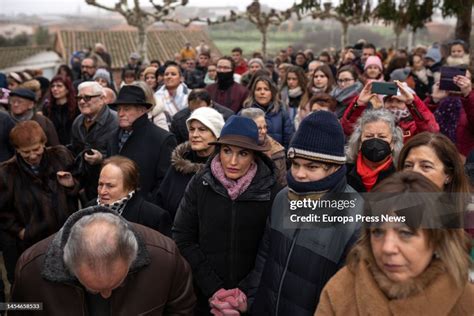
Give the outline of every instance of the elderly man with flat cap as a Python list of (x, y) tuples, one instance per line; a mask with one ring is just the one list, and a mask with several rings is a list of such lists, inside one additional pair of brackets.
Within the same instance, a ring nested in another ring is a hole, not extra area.
[[(191, 272), (189, 265), (179, 252), (174, 242), (160, 233), (141, 225), (129, 222), (107, 207), (96, 206), (84, 209), (72, 214), (58, 233), (39, 242), (27, 250), (19, 259), (16, 272), (16, 280), (12, 290), (12, 302), (42, 302), (42, 311), (34, 311), (34, 315), (62, 316), (105, 315), (191, 315), (196, 300), (194, 295)], [(31, 311), (12, 311), (8, 315), (32, 315)]]
[(53, 123), (45, 116), (37, 114), (35, 109), (36, 95), (33, 91), (25, 88), (18, 88), (10, 92), (9, 98), (10, 108), (10, 117), (15, 124), (19, 122), (30, 120), (38, 122), (46, 134), (47, 139), (46, 146), (55, 146), (60, 144), (58, 136)]
[(148, 103), (144, 91), (139, 86), (131, 85), (127, 85), (122, 87), (115, 102), (111, 105), (117, 107), (117, 113), (119, 121), (119, 129), (112, 141), (112, 155), (122, 155), (136, 162), (139, 168), (141, 192), (144, 198), (152, 201), (158, 190), (167, 170), (170, 165), (171, 154), (177, 143), (174, 135), (155, 125), (148, 119), (147, 112), (153, 105)]

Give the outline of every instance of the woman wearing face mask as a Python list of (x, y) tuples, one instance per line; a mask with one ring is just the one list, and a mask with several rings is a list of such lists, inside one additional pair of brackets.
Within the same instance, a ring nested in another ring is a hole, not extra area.
[[(393, 95), (385, 96), (383, 107), (394, 114), (396, 125), (402, 129), (403, 141), (405, 142), (418, 133), (426, 131), (435, 132), (439, 132), (439, 126), (433, 114), (424, 103), (414, 92), (403, 83), (396, 81), (398, 87), (398, 91), (397, 95)], [(371, 92), (372, 84), (370, 81), (363, 89), (360, 94), (346, 110), (341, 120), (341, 123), (347, 136), (351, 135), (357, 120), (369, 106), (369, 101), (374, 109), (381, 106), (379, 99), (377, 94)]]
[(263, 234), (267, 217), (270, 212), (274, 198), (279, 188), (276, 182), (273, 163), (263, 152), (270, 148), (259, 145), (258, 127), (251, 119), (238, 116), (231, 116), (223, 127), (218, 141), (210, 143), (216, 145), (216, 152), (210, 157), (203, 170), (195, 175), (188, 185), (178, 209), (173, 226), (173, 237), (181, 253), (191, 265), (194, 279), (194, 286), (198, 301), (194, 315), (209, 315), (211, 311), (215, 314), (229, 298), (238, 303), (238, 310), (246, 310), (245, 296), (242, 291), (242, 283), (254, 266), (259, 243)]
[(356, 129), (349, 139), (347, 156), (348, 160), (347, 169), (347, 181), (357, 192), (369, 192), (378, 183), (395, 172), (396, 159), (403, 145), (402, 135), (401, 131), (396, 125), (392, 114), (388, 110), (367, 110), (358, 121)]
[(390, 202), (381, 201), (371, 204), (371, 209), (367, 208), (365, 214), (371, 216), (392, 215), (404, 216), (405, 223), (379, 223), (369, 226), (363, 230), (358, 242), (347, 257), (346, 265), (325, 285), (315, 316), (324, 315), (471, 315), (474, 310), (474, 284), (469, 283), (469, 273), (470, 259), (467, 254), (468, 240), (462, 229), (454, 229), (444, 220), (445, 208), (441, 207), (439, 201), (433, 199), (433, 194), (422, 194), (428, 192), (440, 192), (438, 188), (429, 180), (413, 172), (402, 172), (393, 175), (378, 185), (372, 192), (386, 195)]
[(302, 68), (298, 66), (290, 66), (287, 70), (283, 85), (280, 90), (280, 100), (284, 105), (289, 114), (291, 121), (293, 122), (299, 107), (306, 105), (309, 99), (308, 87), (307, 83), (307, 79)]

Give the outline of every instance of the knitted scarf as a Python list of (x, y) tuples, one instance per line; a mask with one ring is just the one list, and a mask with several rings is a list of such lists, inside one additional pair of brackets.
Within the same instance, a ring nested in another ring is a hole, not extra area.
[(287, 181), (289, 189), (289, 193), (288, 194), (290, 199), (299, 199), (312, 196), (313, 198), (318, 196), (321, 197), (322, 193), (331, 192), (342, 192), (342, 191), (346, 185), (346, 166), (342, 165), (337, 171), (330, 175), (322, 179), (317, 181), (305, 182), (300, 182), (295, 179), (292, 174), (290, 169), (287, 173)]
[(392, 156), (384, 163), (379, 166), (375, 169), (370, 168), (364, 163), (362, 155), (360, 151), (357, 158), (357, 165), (356, 169), (357, 173), (361, 178), (365, 188), (366, 188), (367, 192), (370, 192), (377, 180), (380, 172), (389, 169), (393, 161)]
[(121, 199), (116, 201), (111, 204), (108, 204), (102, 203), (101, 204), (99, 196), (97, 199), (97, 203), (98, 205), (107, 207), (112, 210), (116, 212), (120, 215), (122, 215), (123, 211), (126, 206), (127, 202), (134, 196), (135, 192), (134, 190)]
[(448, 96), (440, 101), (438, 108), (434, 112), (435, 119), (438, 123), (440, 128), (440, 132), (445, 135), (454, 143), (456, 143), (456, 132), (461, 112), (462, 107), (462, 103), (459, 97), (452, 96)]
[(359, 81), (355, 81), (357, 82), (350, 86), (343, 89), (342, 89), (338, 87), (333, 90), (331, 94), (337, 101), (337, 102), (341, 103), (348, 98), (359, 94), (363, 87), (361, 83)]
[(213, 159), (211, 163), (211, 171), (214, 177), (223, 185), (232, 201), (236, 200), (241, 194), (247, 190), (256, 174), (257, 170), (257, 166), (255, 162), (252, 163), (247, 173), (237, 180), (233, 180), (226, 177), (224, 169), (220, 160), (219, 155), (216, 155)]

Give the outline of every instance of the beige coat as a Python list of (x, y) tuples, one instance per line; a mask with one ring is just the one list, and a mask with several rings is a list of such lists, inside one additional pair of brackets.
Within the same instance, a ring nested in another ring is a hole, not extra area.
[[(458, 288), (448, 274), (444, 271), (441, 262), (436, 261), (429, 266), (426, 271), (411, 284), (409, 288), (400, 287), (388, 280), (379, 269), (369, 268), (367, 261), (360, 261), (354, 275), (346, 266), (342, 269), (328, 282), (323, 290), (315, 315), (362, 315), (382, 316), (389, 315), (399, 316), (422, 315), (438, 316), (455, 315), (474, 315), (474, 284), (467, 283), (463, 288)], [(380, 288), (389, 288), (392, 295), (406, 296), (406, 298), (396, 298), (389, 300)]]

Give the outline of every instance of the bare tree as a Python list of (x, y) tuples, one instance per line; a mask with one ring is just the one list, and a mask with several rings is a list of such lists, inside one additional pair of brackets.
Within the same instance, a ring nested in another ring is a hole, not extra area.
[(267, 53), (268, 29), (272, 26), (277, 26), (291, 18), (293, 12), (292, 8), (282, 11), (272, 9), (268, 12), (262, 11), (259, 0), (253, 0), (251, 4), (247, 7), (245, 12), (237, 13), (231, 10), (230, 15), (221, 17), (213, 21), (209, 19), (206, 20), (209, 25), (219, 24), (229, 22), (234, 22), (240, 19), (246, 19), (253, 24), (254, 24), (261, 35), (262, 56), (266, 57)]
[(133, 7), (129, 5), (129, 0), (117, 0), (114, 6), (108, 6), (100, 3), (96, 0), (85, 0), (87, 4), (112, 12), (116, 12), (122, 15), (130, 26), (136, 27), (138, 31), (137, 45), (139, 54), (140, 54), (145, 62), (148, 62), (147, 49), (147, 41), (146, 32), (149, 27), (156, 22), (165, 22), (167, 17), (179, 6), (185, 6), (188, 2), (188, 0), (164, 0), (162, 5), (156, 4), (154, 0), (149, 0), (154, 10), (150, 11), (144, 10), (140, 5), (139, 0), (133, 0)]

